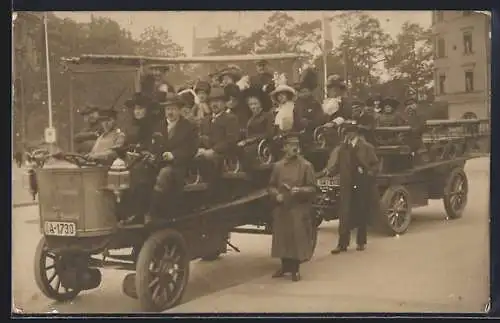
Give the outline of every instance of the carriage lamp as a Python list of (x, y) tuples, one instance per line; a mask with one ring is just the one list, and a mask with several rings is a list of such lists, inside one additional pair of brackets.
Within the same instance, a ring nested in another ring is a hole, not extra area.
[(120, 203), (121, 197), (124, 191), (130, 187), (130, 173), (126, 166), (126, 163), (122, 159), (118, 158), (113, 162), (108, 172), (107, 183), (107, 188), (112, 191), (115, 195), (117, 203)]

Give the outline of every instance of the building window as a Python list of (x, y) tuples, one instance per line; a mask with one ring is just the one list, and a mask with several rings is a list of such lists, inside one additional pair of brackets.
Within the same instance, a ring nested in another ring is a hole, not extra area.
[(474, 75), (473, 71), (465, 71), (465, 92), (473, 92), (474, 90)]
[(444, 17), (444, 15), (443, 11), (439, 10), (437, 11), (436, 12), (436, 21), (438, 22), (442, 22)]
[(472, 12), (471, 10), (466, 10), (464, 11), (463, 12), (463, 16), (469, 16), (473, 13)]
[(472, 37), (472, 33), (469, 31), (467, 31), (463, 33), (463, 38), (464, 54), (467, 55), (471, 54), (473, 53), (472, 48), (473, 48)]
[(437, 39), (437, 58), (444, 58), (445, 56), (445, 42), (444, 38), (441, 38), (441, 37)]
[(446, 77), (444, 74), (440, 74), (439, 77), (439, 82), (438, 93), (441, 95), (446, 93), (445, 89), (445, 85)]

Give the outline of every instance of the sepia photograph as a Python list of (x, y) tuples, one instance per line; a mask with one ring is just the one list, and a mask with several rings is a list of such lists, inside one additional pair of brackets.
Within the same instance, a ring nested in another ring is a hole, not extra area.
[(295, 11), (12, 11), (12, 313), (26, 315), (161, 313), (165, 315), (233, 313), (373, 313), (486, 313), (490, 307), (490, 257), (491, 15), (490, 11), (439, 10), (415, 11)]

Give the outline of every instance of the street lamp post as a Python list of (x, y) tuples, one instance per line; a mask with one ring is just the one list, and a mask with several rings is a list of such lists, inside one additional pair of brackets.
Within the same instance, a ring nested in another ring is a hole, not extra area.
[(49, 145), (50, 152), (53, 153), (54, 148), (54, 144), (56, 140), (56, 135), (55, 130), (53, 126), (53, 114), (52, 103), (51, 80), (50, 59), (49, 52), (48, 29), (48, 16), (46, 12), (44, 14), (44, 23), (45, 45), (46, 67), (47, 89), (47, 99), (49, 123), (48, 127), (45, 132), (45, 141), (48, 141)]

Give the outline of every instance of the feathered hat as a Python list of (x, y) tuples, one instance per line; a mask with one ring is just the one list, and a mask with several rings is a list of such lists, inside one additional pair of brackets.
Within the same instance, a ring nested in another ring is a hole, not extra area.
[(252, 97), (253, 97), (257, 98), (260, 102), (264, 111), (268, 111), (272, 108), (272, 103), (271, 99), (268, 94), (263, 91), (261, 87), (257, 86), (250, 86), (250, 87), (246, 89), (241, 92), (241, 96), (245, 101)]

